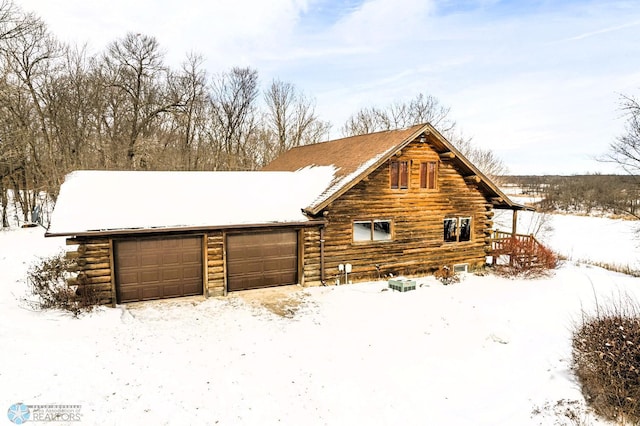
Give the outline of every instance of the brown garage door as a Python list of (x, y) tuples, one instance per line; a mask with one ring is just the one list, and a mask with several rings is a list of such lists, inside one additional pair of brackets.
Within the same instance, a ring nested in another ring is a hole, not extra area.
[(229, 291), (250, 289), (273, 286), (297, 284), (298, 253), (297, 231), (286, 230), (227, 235), (227, 283)]
[(156, 237), (131, 239), (114, 242), (118, 302), (126, 302), (176, 297), (192, 295), (203, 294), (202, 264), (202, 238), (197, 236), (187, 237)]

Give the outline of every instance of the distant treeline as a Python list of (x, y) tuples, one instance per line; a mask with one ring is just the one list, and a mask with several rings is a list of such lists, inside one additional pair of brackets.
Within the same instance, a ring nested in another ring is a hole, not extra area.
[(596, 212), (620, 214), (628, 214), (640, 219), (640, 209), (638, 205), (640, 198), (640, 176), (628, 175), (606, 175), (595, 174), (591, 175), (555, 176), (503, 176), (503, 185), (520, 187), (524, 195), (538, 196), (543, 198), (537, 205), (540, 210), (547, 211), (579, 212), (589, 214)]

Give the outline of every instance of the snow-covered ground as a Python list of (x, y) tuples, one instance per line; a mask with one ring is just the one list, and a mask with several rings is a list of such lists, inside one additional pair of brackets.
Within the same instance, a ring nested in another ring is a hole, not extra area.
[[(627, 293), (640, 296), (640, 279), (569, 261), (550, 278), (529, 281), (467, 275), (461, 283), (445, 287), (432, 277), (420, 278), (417, 290), (403, 293), (386, 290), (384, 281), (298, 290), (303, 303), (293, 316), (282, 317), (235, 296), (224, 298), (188, 298), (101, 309), (77, 319), (58, 311), (32, 312), (21, 300), (25, 295), (24, 272), (37, 257), (64, 249), (64, 239), (44, 238), (41, 227), (0, 232), (0, 410), (15, 403), (81, 405), (82, 424), (359, 425), (547, 425), (604, 424), (581, 412), (585, 404), (570, 368), (572, 327), (583, 307), (590, 309), (596, 294), (600, 302)], [(632, 233), (619, 231), (631, 222), (563, 216), (554, 218), (554, 233), (548, 238), (553, 248), (571, 251), (575, 260), (588, 257), (605, 260), (610, 256), (630, 262), (638, 258)], [(563, 414), (568, 410), (576, 411), (583, 423), (574, 423)]]

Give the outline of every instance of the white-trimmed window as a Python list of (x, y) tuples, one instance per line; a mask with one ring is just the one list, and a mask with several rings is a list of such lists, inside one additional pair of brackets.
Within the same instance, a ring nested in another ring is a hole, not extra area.
[(445, 242), (459, 242), (470, 241), (471, 237), (471, 231), (472, 217), (459, 217), (455, 218), (444, 218), (444, 230), (443, 237)]
[(390, 220), (358, 220), (353, 222), (353, 242), (376, 241), (390, 241), (392, 238), (392, 225)]

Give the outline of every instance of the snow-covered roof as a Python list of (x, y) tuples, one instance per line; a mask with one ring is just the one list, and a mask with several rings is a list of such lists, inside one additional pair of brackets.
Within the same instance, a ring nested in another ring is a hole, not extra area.
[(310, 205), (304, 210), (313, 215), (317, 215), (329, 204), (407, 145), (421, 136), (429, 143), (436, 153), (447, 155), (454, 166), (464, 177), (475, 177), (479, 188), (495, 208), (504, 208), (518, 210), (527, 208), (513, 202), (487, 177), (430, 124), (426, 123), (395, 130), (389, 130), (343, 138), (331, 141), (295, 147), (282, 154), (261, 170), (266, 171), (291, 171), (310, 166), (331, 166), (335, 168), (335, 181)]
[(319, 143), (295, 147), (281, 155), (262, 169), (264, 171), (293, 171), (313, 165), (318, 166), (330, 166), (335, 168), (335, 179), (329, 187), (306, 208), (312, 214), (318, 214), (325, 205), (348, 189), (352, 185), (356, 183), (375, 167), (385, 160), (405, 144), (417, 137), (419, 133), (426, 129), (426, 125), (420, 124), (405, 129), (390, 130), (355, 136)]
[(62, 186), (51, 219), (48, 235), (77, 235), (101, 232), (156, 229), (160, 230), (200, 227), (219, 227), (241, 225), (260, 225), (282, 223), (305, 222), (310, 219), (301, 211), (319, 197), (334, 181), (335, 168), (326, 167), (309, 167), (293, 172), (200, 172), (108, 171), (78, 171), (68, 174)]

